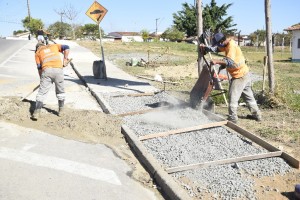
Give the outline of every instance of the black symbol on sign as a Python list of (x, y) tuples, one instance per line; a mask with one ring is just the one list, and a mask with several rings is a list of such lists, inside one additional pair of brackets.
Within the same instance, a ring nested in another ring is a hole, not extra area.
[(98, 9), (96, 10), (95, 10), (89, 13), (92, 14), (99, 14), (105, 12), (103, 11)]

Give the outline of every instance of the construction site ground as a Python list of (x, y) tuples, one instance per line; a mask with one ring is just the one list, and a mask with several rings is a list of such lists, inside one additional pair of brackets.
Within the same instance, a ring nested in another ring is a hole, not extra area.
[[(38, 123), (31, 120), (29, 111), (34, 102), (28, 101), (20, 102), (19, 98), (0, 97), (0, 109), (1, 119), (21, 126), (40, 130), (65, 138), (90, 143), (100, 143), (105, 144), (110, 147), (122, 158), (131, 165), (134, 169), (132, 177), (151, 189), (156, 187), (152, 181), (151, 177), (140, 164), (129, 147), (120, 131), (121, 121), (118, 117), (96, 111), (86, 110), (74, 110), (70, 108), (66, 109), (65, 117), (59, 118), (55, 115), (49, 115)], [(286, 136), (285, 131), (293, 130), (297, 129), (299, 132), (300, 113), (292, 111), (288, 109), (274, 109), (266, 108), (262, 109), (263, 117), (263, 122), (258, 122), (244, 118), (249, 113), (245, 107), (241, 106), (239, 110), (240, 119), (238, 125), (249, 131), (262, 137), (270, 143), (288, 153), (298, 159), (300, 159), (300, 139), (296, 140)], [(296, 183), (300, 183), (300, 174), (299, 170), (295, 170), (283, 176), (277, 176), (270, 178), (264, 178), (256, 180), (257, 199), (290, 199)], [(179, 74), (187, 73), (190, 76), (191, 84), (183, 86), (192, 88), (193, 84), (197, 75), (197, 69), (194, 63), (190, 65), (178, 65), (170, 67), (158, 67), (154, 69), (149, 69), (143, 70), (143, 74), (150, 77), (158, 73), (173, 78), (177, 80)], [(184, 92), (180, 93), (181, 89), (177, 88), (173, 90), (174, 86), (164, 84), (155, 82), (151, 82), (156, 88), (165, 89), (170, 94), (175, 96), (180, 99), (185, 100), (189, 98), (189, 94)], [(215, 106), (215, 113), (219, 114), (226, 118), (227, 110), (226, 106), (224, 104)], [(272, 137), (268, 134), (268, 136), (264, 137), (262, 130), (274, 130), (280, 130), (281, 134), (277, 134)], [(96, 53), (100, 49), (95, 49), (87, 44), (80, 43)], [(89, 123), (82, 123), (83, 121)]]
[[(141, 49), (124, 44), (105, 44), (106, 51), (106, 58), (110, 60), (129, 73), (136, 75), (141, 74), (153, 80), (155, 75), (159, 74), (166, 80), (176, 82), (181, 82), (181, 84), (165, 84), (154, 81), (150, 81), (151, 84), (160, 89), (165, 90), (170, 94), (184, 101), (188, 101), (189, 97), (189, 92), (196, 82), (198, 74), (196, 59), (187, 64), (170, 64), (174, 54), (170, 53), (167, 55), (160, 54), (158, 49), (152, 48), (146, 45)], [(295, 157), (296, 159), (300, 160), (300, 129), (299, 125), (300, 119), (300, 112), (294, 111), (283, 106), (275, 108), (267, 108), (261, 106), (263, 118), (263, 122), (257, 122), (246, 118), (250, 111), (244, 106), (239, 106), (239, 120), (238, 125), (247, 130), (263, 138), (273, 145)], [(259, 199), (287, 199), (292, 198), (292, 194), (295, 184), (300, 183), (300, 172), (297, 170), (282, 177), (281, 176), (256, 180), (256, 184), (257, 194)], [(140, 52), (147, 52), (152, 51), (149, 59), (153, 58), (155, 66), (145, 67), (131, 67), (125, 66), (126, 61), (130, 62), (131, 58), (138, 60), (142, 57), (143, 59), (148, 58)], [(215, 106), (215, 113), (227, 118), (228, 111), (225, 104), (220, 104)], [(84, 42), (79, 43), (88, 48), (96, 54), (100, 51), (97, 43)], [(124, 53), (120, 50), (125, 48), (130, 49), (129, 57), (124, 57)], [(253, 69), (253, 81), (262, 74), (256, 73), (258, 69)], [(288, 134), (291, 130), (296, 133), (296, 139)], [(160, 57), (163, 57), (169, 61), (169, 64), (165, 60), (159, 63)], [(195, 52), (190, 52), (196, 56), (198, 55)], [(185, 55), (187, 59), (191, 57), (189, 53), (189, 56)]]

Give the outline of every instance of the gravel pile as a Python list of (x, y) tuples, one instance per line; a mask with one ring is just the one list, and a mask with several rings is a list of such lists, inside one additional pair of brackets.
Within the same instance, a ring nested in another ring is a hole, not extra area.
[[(257, 154), (268, 152), (268, 151), (237, 134), (223, 127), (217, 127), (208, 129), (146, 140), (142, 142), (146, 148), (157, 160), (164, 168), (175, 167), (204, 162)], [(201, 199), (203, 194), (210, 193), (217, 199), (231, 199), (240, 198), (255, 199), (255, 191), (253, 191), (254, 182), (253, 177), (273, 176), (278, 173), (282, 175), (293, 169), (281, 158), (269, 158), (238, 163), (215, 166), (173, 173), (172, 176), (178, 180), (191, 196), (196, 196)], [(125, 124), (139, 136), (192, 126), (209, 123), (211, 122), (203, 113), (189, 108), (178, 108), (160, 112), (153, 112), (141, 115), (129, 116), (123, 118)], [(193, 185), (188, 185), (182, 181), (183, 177), (188, 178)]]
[(112, 110), (112, 114), (122, 114), (135, 111), (146, 110), (159, 106), (170, 105), (177, 105), (179, 104), (178, 100), (175, 99), (165, 92), (160, 92), (152, 96), (140, 96), (136, 97), (130, 96), (125, 96), (129, 94), (121, 93), (115, 93), (103, 94), (103, 97), (106, 102), (108, 102)]

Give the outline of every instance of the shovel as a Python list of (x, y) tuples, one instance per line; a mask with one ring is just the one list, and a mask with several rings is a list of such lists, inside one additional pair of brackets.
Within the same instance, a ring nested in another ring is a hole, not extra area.
[(33, 93), (38, 89), (40, 85), (37, 85), (33, 90), (24, 97), (23, 98), (22, 97), (20, 101), (22, 101), (32, 94)]

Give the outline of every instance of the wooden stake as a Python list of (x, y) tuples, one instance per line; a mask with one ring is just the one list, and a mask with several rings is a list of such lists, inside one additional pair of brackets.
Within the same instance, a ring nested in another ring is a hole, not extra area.
[(268, 56), (264, 56), (264, 60), (263, 73), (263, 82), (262, 91), (262, 95), (264, 95), (265, 87), (266, 73), (267, 69), (266, 71), (268, 60)]

